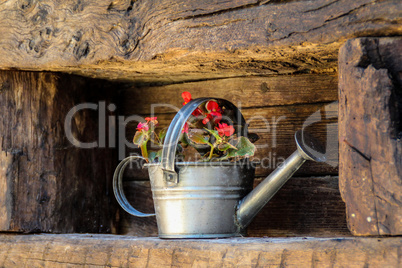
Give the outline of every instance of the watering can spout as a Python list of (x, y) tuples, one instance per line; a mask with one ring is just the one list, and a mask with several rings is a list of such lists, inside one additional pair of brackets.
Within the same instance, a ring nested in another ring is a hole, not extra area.
[(318, 144), (316, 140), (302, 131), (300, 130), (295, 133), (295, 138), (297, 146), (297, 150), (266, 178), (251, 192), (239, 202), (236, 214), (237, 223), (241, 229), (247, 227), (252, 220), (258, 213), (269, 201), (276, 193), (288, 180), (303, 164), (306, 160), (310, 160), (320, 162), (325, 162), (326, 160), (323, 147)]

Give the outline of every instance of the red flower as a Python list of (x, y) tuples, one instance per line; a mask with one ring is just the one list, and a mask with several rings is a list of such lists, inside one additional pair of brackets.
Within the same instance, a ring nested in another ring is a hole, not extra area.
[(211, 114), (214, 116), (221, 115), (221, 113), (222, 111), (217, 102), (213, 101), (208, 101), (206, 104), (206, 108), (209, 112)]
[(137, 126), (137, 130), (142, 131), (148, 131), (149, 129), (149, 127), (147, 123), (143, 123), (139, 122)]
[(207, 115), (203, 120), (202, 123), (205, 124), (206, 124), (212, 119), (213, 119), (212, 115), (208, 114)]
[(203, 120), (203, 124), (207, 124), (210, 120), (214, 118), (214, 121), (215, 123), (219, 123), (222, 117), (222, 113), (221, 115), (222, 110), (219, 106), (217, 102), (213, 101), (208, 101), (205, 106), (208, 112), (207, 117), (206, 116)]
[(228, 125), (225, 123), (218, 123), (218, 127), (216, 127), (217, 130), (219, 135), (222, 137), (222, 136), (226, 136), (228, 137), (234, 134), (234, 127), (232, 125)]
[(190, 92), (185, 91), (185, 92), (182, 93), (182, 97), (184, 101), (183, 104), (184, 105), (185, 105), (192, 100), (192, 97)]
[(188, 133), (189, 129), (189, 126), (187, 122), (186, 122), (181, 132), (184, 133)]
[(148, 122), (146, 123), (150, 123), (150, 122), (154, 124), (156, 127), (158, 124), (157, 117), (147, 117), (144, 119)]
[(157, 119), (157, 117), (146, 117), (145, 119), (147, 122), (152, 121), (156, 121)]
[(192, 113), (193, 116), (198, 116), (202, 114), (202, 110), (201, 109), (197, 107)]
[[(192, 100), (192, 97), (190, 92), (189, 92), (186, 91), (182, 93), (182, 97), (184, 101), (183, 104), (184, 105), (185, 105)], [(198, 116), (202, 114), (202, 110), (201, 109), (197, 107), (192, 113), (193, 116)]]
[(203, 119), (202, 123), (203, 121), (203, 124), (207, 124), (210, 120), (214, 119), (214, 123), (216, 124), (219, 123), (222, 117), (219, 113), (218, 115), (214, 117), (212, 114), (207, 114), (207, 116)]

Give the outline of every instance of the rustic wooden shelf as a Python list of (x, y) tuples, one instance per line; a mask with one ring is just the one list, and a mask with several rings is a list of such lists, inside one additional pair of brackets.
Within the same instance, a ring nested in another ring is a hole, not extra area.
[(401, 264), (402, 252), (402, 237), (374, 238), (353, 237), (335, 238), (311, 238), (307, 237), (289, 238), (241, 238), (198, 240), (164, 240), (157, 238), (143, 238), (126, 236), (91, 234), (45, 234), (33, 235), (1, 234), (0, 239), (0, 267), (75, 267), (86, 266), (129, 267), (160, 267), (171, 266), (188, 267), (219, 267), (248, 266), (259, 267), (328, 267), (397, 267)]

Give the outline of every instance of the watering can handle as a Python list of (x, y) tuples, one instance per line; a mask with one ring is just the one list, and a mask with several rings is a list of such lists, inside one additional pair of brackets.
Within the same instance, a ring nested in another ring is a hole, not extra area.
[(151, 214), (143, 213), (135, 209), (128, 201), (124, 193), (123, 188), (123, 181), (122, 183), (124, 171), (127, 166), (132, 160), (139, 159), (144, 159), (143, 157), (139, 156), (131, 156), (122, 160), (115, 170), (113, 178), (113, 188), (114, 194), (118, 202), (123, 209), (130, 214), (134, 216), (141, 217), (146, 217), (155, 216), (155, 214)]
[[(236, 115), (240, 122), (236, 122), (244, 126), (246, 126), (245, 120), (240, 111), (234, 104), (228, 101), (223, 99), (211, 98), (198, 98), (193, 100), (192, 100), (179, 110), (179, 111), (173, 119), (168, 129), (165, 137), (164, 144), (162, 151), (161, 167), (163, 171), (164, 178), (167, 182), (178, 183), (178, 176), (176, 172), (174, 167), (177, 144), (179, 140), (181, 132), (186, 122), (191, 115), (193, 111), (195, 111), (198, 106), (207, 101), (212, 100), (222, 101), (232, 109), (233, 109)], [(247, 134), (247, 127), (244, 127), (244, 134)]]

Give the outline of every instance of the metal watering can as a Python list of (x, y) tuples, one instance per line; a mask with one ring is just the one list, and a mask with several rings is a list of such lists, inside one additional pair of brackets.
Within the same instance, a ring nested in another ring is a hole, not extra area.
[[(114, 173), (113, 184), (114, 193), (118, 202), (125, 211), (134, 216), (143, 217), (156, 216), (158, 228), (158, 237), (163, 238), (219, 238), (245, 235), (246, 228), (256, 215), (306, 160), (324, 162), (325, 158), (318, 144), (301, 131), (297, 131), (295, 135), (297, 150), (253, 190), (253, 184), (256, 164), (247, 160), (235, 162), (175, 162), (175, 152), (182, 128), (194, 110), (202, 103), (211, 100), (210, 98), (200, 98), (191, 101), (178, 112), (168, 128), (163, 147), (161, 163), (144, 164), (148, 168), (154, 202), (155, 214), (147, 214), (140, 212), (131, 206), (124, 195), (122, 179), (125, 168), (131, 161), (143, 157), (137, 156), (127, 157), (119, 164)], [(237, 113), (238, 120), (241, 125), (246, 126), (245, 121), (239, 110), (232, 103), (218, 98)], [(243, 127), (243, 132), (247, 134), (247, 128)]]

